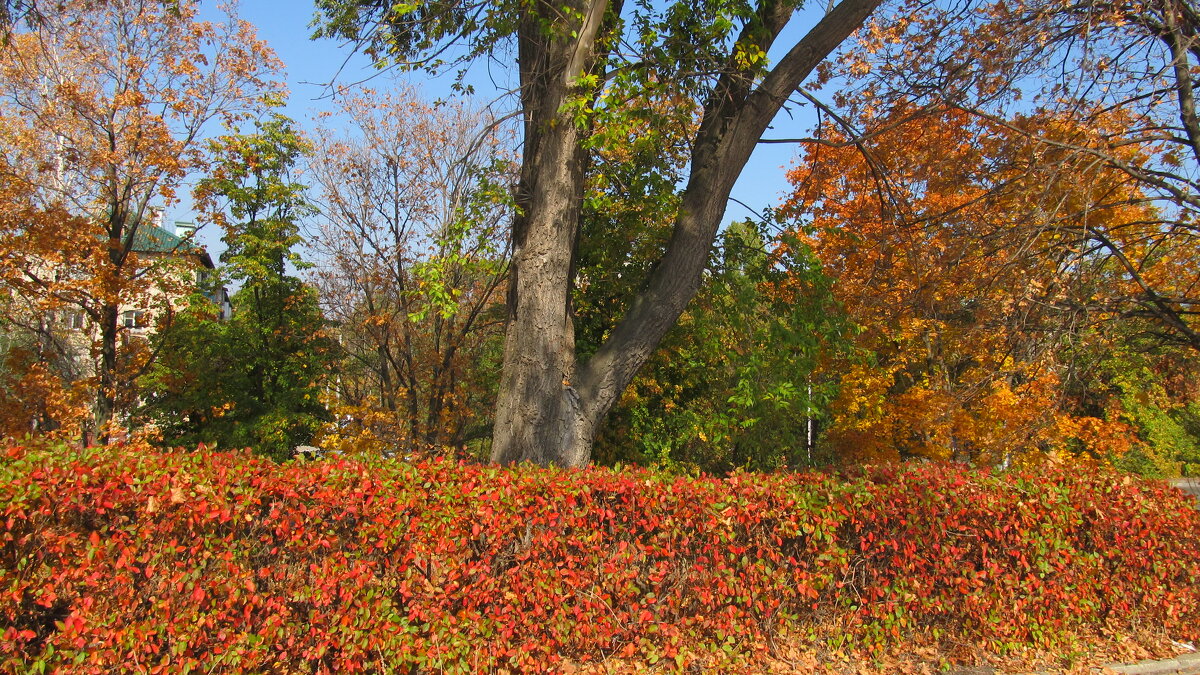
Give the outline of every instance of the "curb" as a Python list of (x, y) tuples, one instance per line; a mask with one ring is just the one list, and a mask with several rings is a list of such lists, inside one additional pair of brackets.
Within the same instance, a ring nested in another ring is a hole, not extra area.
[(1200, 652), (1182, 655), (1169, 659), (1150, 661), (1145, 661), (1133, 664), (1110, 664), (1105, 666), (1105, 670), (1126, 675), (1200, 675)]

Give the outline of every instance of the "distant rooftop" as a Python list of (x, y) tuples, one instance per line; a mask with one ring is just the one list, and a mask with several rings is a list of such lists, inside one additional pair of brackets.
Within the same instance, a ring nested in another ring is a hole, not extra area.
[(162, 228), (146, 223), (141, 223), (134, 234), (133, 250), (140, 252), (172, 253), (185, 248), (184, 239)]
[(198, 246), (163, 228), (152, 224), (143, 222), (138, 226), (134, 236), (132, 249), (139, 253), (161, 253), (166, 254), (175, 253), (194, 254), (199, 256), (204, 265), (211, 268), (213, 264), (211, 259), (203, 247)]

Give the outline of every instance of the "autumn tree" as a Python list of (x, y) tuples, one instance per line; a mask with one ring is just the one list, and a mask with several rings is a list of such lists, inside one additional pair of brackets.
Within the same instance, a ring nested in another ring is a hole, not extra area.
[(9, 293), (0, 295), (0, 388), (6, 393), (0, 401), (0, 436), (17, 438), (30, 433), (54, 437), (78, 438), (79, 429), (69, 421), (87, 416), (90, 405), (84, 395), (85, 389), (73, 385), (86, 377), (68, 326), (62, 320), (71, 318), (70, 314), (42, 312), (19, 296)]
[(876, 118), (882, 130), (866, 138), (848, 138), (843, 130), (829, 129), (805, 145), (805, 157), (789, 176), (797, 190), (785, 209), (810, 233), (808, 240), (834, 281), (834, 293), (862, 331), (854, 340), (872, 358), (838, 367), (841, 391), (834, 405), (829, 441), (840, 450), (864, 458), (925, 457), (991, 463), (1010, 462), (1021, 450), (1121, 454), (1135, 439), (1132, 428), (1114, 411), (1081, 406), (1069, 393), (1085, 365), (1072, 360), (1088, 344), (1100, 340), (1092, 298), (1123, 280), (1122, 267), (1089, 245), (1083, 233), (1116, 227), (1122, 244), (1132, 247), (1146, 234), (1128, 224), (1157, 222), (1155, 210), (1123, 172), (1071, 156), (1051, 158), (1041, 143), (1027, 135), (999, 133), (1008, 123), (1047, 138), (1066, 132), (1057, 118), (1024, 116), (999, 126), (957, 109), (935, 114), (902, 107)]
[[(1195, 352), (1196, 292), (1200, 285), (1195, 217), (1195, 145), (1193, 11), (1184, 4), (1169, 2), (1130, 3), (1031, 1), (948, 4), (909, 3), (874, 18), (860, 35), (861, 50), (846, 51), (837, 68), (826, 66), (822, 81), (837, 84), (836, 105), (823, 107), (826, 123), (814, 141), (826, 145), (824, 156), (868, 168), (871, 178), (855, 184), (875, 196), (857, 202), (885, 221), (917, 242), (935, 218), (927, 203), (906, 213), (907, 187), (923, 193), (958, 146), (984, 149), (981, 156), (960, 156), (957, 172), (971, 188), (946, 202), (945, 214), (988, 206), (980, 221), (1010, 222), (1005, 228), (972, 232), (959, 228), (963, 250), (1018, 252), (1041, 263), (1040, 285), (1055, 292), (1039, 300), (1041, 333), (1059, 351), (1047, 364), (1055, 401), (1043, 409), (1072, 412), (1056, 426), (1075, 449), (1116, 439), (1120, 446), (1154, 437), (1183, 438), (1191, 399), (1186, 387), (1168, 386), (1167, 363), (1180, 363), (1180, 350)], [(896, 179), (889, 175), (891, 136), (913, 134), (912, 129), (941, 136), (952, 118), (955, 131), (947, 154), (912, 153)], [(895, 397), (890, 384), (875, 382), (880, 401)], [(992, 257), (987, 272), (1007, 269), (1012, 262)], [(1125, 430), (1102, 430), (1103, 424), (1125, 424)], [(1010, 318), (1026, 316), (1016, 308), (1007, 308)], [(830, 177), (814, 185), (841, 185)], [(947, 410), (959, 404), (943, 398)]]
[[(528, 461), (572, 466), (587, 463), (598, 425), (697, 291), (732, 188), (761, 135), (798, 86), (874, 9), (880, 0), (845, 0), (835, 5), (793, 44), (776, 43), (798, 9), (795, 3), (681, 2), (663, 6), (604, 1), (491, 5), (455, 2), (389, 6), (355, 0), (324, 0), (318, 3), (323, 34), (357, 39), (383, 63), (437, 67), (446, 53), (464, 54), (467, 60), (511, 49), (516, 55), (524, 133), (513, 242), (504, 361), (493, 434), (492, 460), (501, 463)], [(649, 277), (598, 349), (581, 360), (577, 354), (571, 289), (576, 279), (576, 251), (596, 110), (639, 112), (622, 93), (661, 86), (676, 87), (697, 105), (699, 124), (687, 137), (689, 176), (670, 221), (670, 234)], [(766, 56), (772, 49), (781, 54), (774, 62)]]
[(479, 439), (488, 419), (482, 412), (492, 405), (506, 268), (512, 168), (510, 135), (482, 110), (466, 103), (434, 104), (424, 101), (416, 90), (402, 89), (385, 95), (367, 90), (344, 98), (338, 128), (326, 127), (318, 133), (311, 169), (321, 194), (321, 233), (312, 246), (318, 262), (315, 274), (330, 318), (336, 322), (345, 362), (337, 384), (339, 412), (351, 425), (338, 431), (339, 438), (370, 440), (392, 453), (398, 448), (436, 451)]
[(212, 282), (216, 286), (229, 281), (242, 285), (232, 299), (232, 317), (222, 317), (207, 295), (198, 294), (186, 311), (154, 338), (162, 354), (141, 384), (147, 389), (143, 413), (156, 423), (169, 443), (191, 445), (202, 442), (227, 447), (252, 447), (259, 452), (286, 459), (297, 445), (307, 444), (330, 417), (320, 398), (331, 375), (334, 352), (314, 290), (292, 273), (307, 266), (294, 249), (302, 243), (298, 222), (314, 212), (306, 197), (306, 186), (295, 179), (295, 166), (310, 149), (287, 118), (276, 116), (258, 124), (254, 133), (223, 136), (212, 142), (216, 163), (197, 188), (198, 203), (224, 230), (223, 273)]
[(248, 24), (231, 16), (218, 23), (197, 20), (195, 4), (115, 0), (105, 2), (60, 4), (14, 34), (0, 56), (0, 132), (5, 140), (0, 166), (6, 188), (0, 212), (0, 274), (8, 291), (30, 303), (35, 314), (66, 308), (81, 312), (94, 335), (95, 376), (84, 381), (94, 393), (93, 416), (96, 427), (105, 434), (121, 401), (132, 401), (132, 379), (146, 366), (149, 355), (122, 355), (125, 330), (118, 319), (123, 308), (147, 309), (153, 298), (175, 295), (193, 275), (152, 269), (134, 250), (139, 228), (151, 221), (151, 205), (173, 203), (182, 179), (205, 164), (202, 130), (215, 119), (232, 123), (263, 107), (277, 89), (271, 81), (278, 63)]

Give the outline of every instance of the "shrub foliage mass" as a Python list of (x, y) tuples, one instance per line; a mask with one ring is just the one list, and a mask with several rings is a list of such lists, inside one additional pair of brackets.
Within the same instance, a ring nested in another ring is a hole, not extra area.
[(689, 478), (646, 471), (508, 469), (443, 462), (412, 464), (334, 460), (280, 465), (241, 453), (153, 453), (144, 448), (8, 447), (0, 457), (0, 671), (104, 673), (133, 668), (150, 672), (413, 672), (556, 671), (606, 660), (733, 667), (766, 658), (771, 645), (805, 643), (879, 645), (920, 637), (983, 644), (994, 650), (1030, 645), (1052, 647), (1070, 636), (1159, 624), (1179, 640), (1200, 638), (1200, 514), (1175, 490), (1111, 475), (1051, 469), (997, 474), (934, 464), (861, 469), (849, 474), (735, 474), (727, 478)]

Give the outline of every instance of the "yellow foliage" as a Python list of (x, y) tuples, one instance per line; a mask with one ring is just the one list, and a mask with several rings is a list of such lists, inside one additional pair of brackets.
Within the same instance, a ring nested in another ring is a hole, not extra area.
[(29, 363), (23, 359), (29, 355), (14, 350), (6, 359), (5, 368), (10, 375), (0, 383), (6, 394), (0, 398), (0, 437), (19, 439), (28, 434), (36, 434), (50, 438), (77, 440), (81, 438), (90, 413), (90, 401), (87, 387), (70, 385), (64, 382), (43, 362)]

